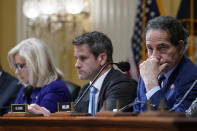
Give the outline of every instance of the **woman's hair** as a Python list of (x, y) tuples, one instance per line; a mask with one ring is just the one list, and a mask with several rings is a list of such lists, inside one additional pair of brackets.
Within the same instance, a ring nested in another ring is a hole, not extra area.
[[(14, 70), (16, 70), (15, 63), (15, 55), (18, 54), (24, 58), (26, 62), (26, 66), (28, 71), (29, 77), (28, 75), (29, 85), (30, 85), (34, 87), (42, 87), (63, 76), (62, 72), (58, 69), (56, 65), (53, 57), (50, 50), (44, 42), (36, 38), (30, 38), (24, 40), (19, 43), (13, 48), (8, 52), (8, 60), (10, 67)], [(18, 79), (25, 85), (20, 79), (20, 78)]]

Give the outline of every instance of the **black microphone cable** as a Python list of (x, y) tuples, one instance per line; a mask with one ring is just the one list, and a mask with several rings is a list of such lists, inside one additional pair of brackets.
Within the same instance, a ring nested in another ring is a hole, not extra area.
[(74, 107), (77, 105), (87, 92), (89, 89), (94, 83), (97, 79), (98, 77), (105, 68), (107, 66), (111, 64), (112, 63), (106, 63), (99, 71), (95, 77), (92, 82), (86, 89), (76, 102), (75, 101)]
[(137, 104), (146, 104), (146, 102), (140, 101), (135, 101), (125, 106), (118, 110), (120, 111), (124, 111), (129, 108)]

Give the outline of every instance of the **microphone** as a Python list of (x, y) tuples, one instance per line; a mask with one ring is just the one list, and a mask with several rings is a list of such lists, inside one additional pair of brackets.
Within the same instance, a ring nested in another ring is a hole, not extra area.
[(33, 86), (28, 86), (23, 89), (24, 95), (25, 96), (30, 96), (31, 95), (33, 90)]
[(124, 72), (129, 70), (130, 68), (130, 64), (127, 62), (122, 62), (124, 61), (117, 63), (110, 62), (112, 63), (107, 63), (104, 65), (102, 67), (98, 72), (96, 76), (94, 78), (92, 82), (86, 89), (76, 102), (75, 101), (74, 107), (78, 104), (87, 92), (92, 85), (93, 85), (101, 73), (108, 65), (112, 65), (115, 64), (120, 70)]
[(31, 97), (31, 95), (33, 91), (33, 86), (28, 86), (24, 88), (23, 89), (23, 95), (19, 101), (18, 105), (19, 103), (20, 105), (20, 103), (23, 99), (25, 96), (26, 96), (28, 100), (27, 101), (28, 104), (30, 104), (32, 100)]
[(117, 63), (112, 63), (110, 64), (115, 64), (121, 71), (125, 72), (129, 70), (130, 70), (130, 64), (127, 62), (122, 62), (124, 61)]

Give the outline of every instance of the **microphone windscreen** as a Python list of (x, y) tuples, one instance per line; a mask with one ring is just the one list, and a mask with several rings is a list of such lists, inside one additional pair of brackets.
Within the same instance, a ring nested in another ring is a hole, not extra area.
[(23, 89), (24, 96), (30, 96), (32, 94), (33, 90), (33, 86), (28, 86)]
[(127, 62), (120, 62), (118, 63), (117, 64), (118, 68), (124, 72), (130, 70), (130, 64)]

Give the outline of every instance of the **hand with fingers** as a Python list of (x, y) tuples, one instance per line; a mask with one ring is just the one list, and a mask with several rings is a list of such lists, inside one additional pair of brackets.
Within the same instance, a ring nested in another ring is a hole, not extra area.
[(31, 113), (39, 114), (43, 114), (43, 115), (48, 117), (49, 115), (50, 117), (50, 113), (51, 114), (49, 110), (44, 107), (42, 107), (36, 104), (32, 104), (28, 105), (28, 111)]
[(156, 58), (152, 57), (150, 58), (149, 58), (145, 61), (140, 64), (140, 74), (145, 83), (146, 89), (147, 92), (156, 86), (160, 85), (158, 84), (158, 80), (157, 79), (160, 74), (165, 67), (167, 65), (165, 64), (160, 65), (160, 61)]

